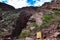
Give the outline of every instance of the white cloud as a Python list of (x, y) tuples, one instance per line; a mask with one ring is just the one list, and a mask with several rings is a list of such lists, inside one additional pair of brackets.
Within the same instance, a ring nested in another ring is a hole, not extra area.
[(0, 0), (0, 1), (1, 2), (3, 1)]
[(8, 3), (7, 4), (14, 6), (16, 8), (26, 7), (28, 5), (29, 6), (26, 2), (26, 0), (8, 0)]
[[(27, 1), (28, 0), (7, 0), (7, 4), (14, 6), (16, 8), (20, 8), (28, 6), (31, 6), (31, 5), (28, 4)], [(42, 6), (40, 5), (44, 4), (44, 2), (50, 2), (52, 0), (42, 0), (38, 1), (34, 0), (35, 1), (37, 2), (32, 6), (34, 6)], [(1, 3), (3, 1), (1, 0), (0, 0)]]
[(41, 0), (41, 2), (49, 2), (53, 0), (51, 0)]

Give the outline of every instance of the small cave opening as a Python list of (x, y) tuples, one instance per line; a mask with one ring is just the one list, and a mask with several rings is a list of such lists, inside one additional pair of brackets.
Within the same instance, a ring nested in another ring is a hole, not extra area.
[(44, 40), (47, 36), (45, 32), (43, 35), (42, 33), (42, 38), (44, 38)]
[(56, 36), (58, 37), (56, 38), (60, 38), (60, 34)]
[(2, 20), (2, 16), (0, 16), (0, 20)]
[(58, 25), (57, 29), (59, 30), (60, 28)]

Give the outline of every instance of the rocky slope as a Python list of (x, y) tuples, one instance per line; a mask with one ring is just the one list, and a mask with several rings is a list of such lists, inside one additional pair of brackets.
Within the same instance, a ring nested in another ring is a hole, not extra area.
[(0, 1), (0, 6), (1, 10), (6, 11), (10, 10), (14, 10), (15, 8), (12, 6), (8, 5), (4, 3), (1, 3)]
[[(48, 2), (44, 4), (41, 7), (33, 7), (31, 6), (31, 7), (23, 7), (24, 8), (16, 9), (13, 7), (9, 5), (3, 3), (0, 3), (0, 39), (2, 37), (3, 38), (3, 36), (7, 35), (7, 34), (10, 34), (14, 28), (14, 27), (16, 25), (15, 23), (16, 23), (16, 21), (21, 13), (22, 11), (26, 11), (30, 13), (31, 12), (35, 14), (31, 16), (31, 18), (29, 19), (30, 21), (29, 20), (25, 29), (22, 30), (21, 34), (19, 35), (19, 38), (21, 38), (21, 40), (24, 40), (24, 39), (27, 40), (27, 39), (30, 39), (30, 40), (36, 40), (36, 32), (38, 32), (38, 31), (42, 31), (42, 34), (43, 35), (42, 38), (48, 39), (47, 40), (60, 40), (60, 18), (59, 18), (60, 17), (60, 0), (53, 0), (51, 3), (50, 2)], [(20, 40), (20, 39), (19, 40)]]

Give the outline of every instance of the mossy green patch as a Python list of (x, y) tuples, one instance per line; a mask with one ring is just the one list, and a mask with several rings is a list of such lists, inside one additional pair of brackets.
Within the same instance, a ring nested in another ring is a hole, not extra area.
[(33, 27), (34, 25), (36, 29), (38, 26), (36, 22), (31, 23), (33, 24)]
[(26, 32), (21, 32), (21, 35), (20, 33), (19, 38), (22, 38), (27, 37), (31, 34), (30, 33), (29, 31), (24, 31)]
[(60, 13), (60, 11), (56, 10), (53, 11), (55, 15), (59, 15)]

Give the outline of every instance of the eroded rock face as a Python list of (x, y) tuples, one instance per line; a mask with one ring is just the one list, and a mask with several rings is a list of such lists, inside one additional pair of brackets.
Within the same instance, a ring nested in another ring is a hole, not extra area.
[(46, 38), (48, 40), (59, 40), (60, 39), (59, 35), (60, 37), (60, 25), (59, 27), (60, 23), (59, 22), (57, 23), (55, 23), (46, 28), (45, 27), (42, 31), (43, 35), (43, 38)]
[[(17, 13), (19, 13), (20, 14), (21, 13), (21, 10), (23, 11), (24, 10), (29, 13), (31, 12), (31, 13), (34, 13), (35, 12), (36, 14), (32, 15), (32, 16), (30, 20), (33, 22), (36, 22), (39, 27), (42, 24), (43, 13), (44, 11), (43, 10), (47, 10), (47, 9), (50, 10), (50, 9), (60, 9), (60, 8), (57, 7), (60, 7), (60, 1), (58, 1), (58, 3), (57, 2), (56, 0), (52, 5), (50, 3), (46, 3), (45, 6), (43, 5), (43, 7), (40, 9), (40, 7), (39, 8), (34, 8), (34, 7), (26, 7), (26, 8), (18, 9), (13, 12), (16, 14), (15, 11), (17, 11)], [(49, 26), (48, 28), (45, 29), (43, 29), (42, 33), (43, 32), (43, 37), (48, 39), (47, 40), (59, 40), (60, 37), (60, 26), (57, 26), (58, 24), (60, 25), (58, 22), (57, 24), (53, 24)], [(10, 6), (7, 6), (6, 5), (4, 6), (4, 5), (0, 5), (1, 8), (2, 8), (3, 11), (6, 11), (6, 13), (8, 13), (9, 16), (10, 12), (9, 13), (7, 12), (8, 10), (12, 10), (11, 13), (14, 9), (13, 7)], [(42, 12), (37, 12), (37, 9), (38, 11), (42, 11)], [(6, 25), (10, 27), (12, 27), (10, 25)], [(35, 28), (33, 27), (33, 29), (31, 28), (32, 31)], [(57, 37), (57, 39), (52, 37)], [(6, 7), (6, 10), (5, 7)], [(43, 9), (43, 10), (40, 10)], [(33, 12), (33, 11), (35, 11)], [(14, 19), (12, 18), (12, 19)], [(12, 30), (10, 29), (10, 30)], [(56, 35), (54, 36), (54, 35)], [(55, 5), (54, 4), (55, 4)], [(57, 5), (58, 4), (58, 5)], [(12, 10), (13, 9), (13, 10)], [(38, 10), (39, 9), (39, 10)], [(7, 11), (6, 11), (7, 10)], [(2, 12), (3, 13), (3, 12)], [(23, 12), (24, 13), (24, 12)], [(36, 12), (37, 12), (37, 13)], [(22, 16), (23, 17), (23, 16)], [(8, 23), (8, 22), (7, 22)], [(11, 23), (10, 23), (11, 24)], [(29, 23), (30, 24), (30, 23)]]
[(35, 21), (39, 27), (42, 23), (43, 15), (43, 14), (44, 13), (41, 12), (37, 13), (31, 16), (32, 17), (28, 20)]
[(43, 13), (41, 12), (35, 15), (36, 22), (38, 26), (41, 26), (42, 24)]
[(35, 40), (33, 38), (27, 37), (26, 36), (25, 40)]
[(52, 2), (48, 2), (44, 3), (41, 7), (42, 9), (53, 10), (60, 10), (60, 0), (52, 0)]

